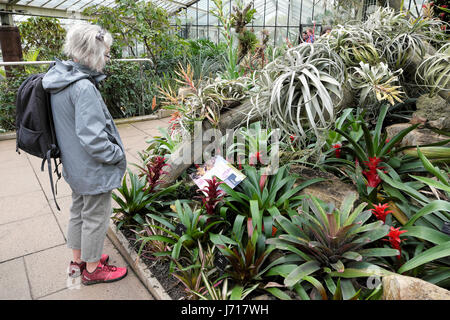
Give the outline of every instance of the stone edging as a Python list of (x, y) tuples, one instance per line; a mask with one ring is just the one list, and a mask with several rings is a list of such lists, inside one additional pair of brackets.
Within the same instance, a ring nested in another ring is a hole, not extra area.
[(123, 234), (119, 231), (117, 229), (113, 222), (110, 219), (110, 224), (107, 233), (108, 237), (120, 252), (145, 286), (155, 298), (157, 300), (172, 300), (172, 299), (165, 290), (157, 279), (151, 272), (145, 264), (145, 263), (138, 259), (137, 253), (135, 251), (130, 245), (128, 241)]
[[(115, 124), (118, 125), (137, 122), (151, 120), (155, 120), (165, 118), (169, 116), (170, 116), (171, 112), (170, 110), (164, 110), (160, 109), (156, 114), (127, 118), (114, 120)], [(0, 133), (0, 141), (5, 140), (9, 140), (16, 139), (16, 132), (14, 131), (10, 131), (5, 133)]]

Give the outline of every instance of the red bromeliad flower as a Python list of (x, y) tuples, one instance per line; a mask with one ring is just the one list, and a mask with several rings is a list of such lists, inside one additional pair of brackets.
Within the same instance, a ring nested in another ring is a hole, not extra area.
[(141, 176), (145, 175), (149, 186), (145, 189), (152, 193), (156, 189), (157, 185), (162, 183), (160, 179), (162, 175), (167, 174), (167, 172), (163, 170), (164, 166), (169, 166), (166, 162), (165, 164), (166, 158), (159, 156), (154, 156), (150, 162), (146, 164), (146, 169), (140, 168), (142, 172)]
[[(225, 183), (222, 181), (218, 181), (215, 176), (211, 179), (207, 179), (208, 186), (207, 186), (197, 192), (203, 192), (204, 194), (198, 198), (201, 198), (203, 203), (205, 206), (207, 214), (211, 215), (215, 214), (215, 208), (219, 202), (223, 199), (225, 192), (219, 189), (220, 184)], [(206, 196), (204, 195), (206, 192)]]
[(384, 224), (385, 222), (386, 216), (390, 213), (392, 213), (392, 211), (388, 210), (388, 205), (387, 203), (385, 204), (379, 204), (374, 206), (374, 209), (371, 209), (371, 212), (375, 215), (377, 219), (383, 221)]
[[(390, 139), (386, 139), (385, 142), (385, 144), (389, 143)], [(388, 152), (389, 154), (391, 151), (391, 149), (389, 149)]]
[(239, 170), (242, 170), (243, 169), (240, 157), (238, 155), (238, 166)]
[(250, 166), (255, 164), (254, 160), (256, 157), (256, 164), (258, 163), (262, 163), (261, 158), (261, 153), (258, 151), (259, 152), (255, 152), (255, 154), (251, 155), (249, 161)]
[(332, 148), (336, 149), (335, 150), (335, 154), (336, 158), (340, 158), (341, 156), (341, 149), (342, 145), (339, 143), (337, 143), (333, 145), (332, 144)]
[(400, 227), (399, 228), (395, 228), (391, 226), (390, 231), (387, 236), (388, 236), (388, 239), (382, 239), (390, 242), (391, 246), (395, 249), (399, 250), (399, 255), (397, 255), (397, 258), (400, 259), (401, 257), (401, 249), (400, 245), (401, 241), (403, 241), (404, 240), (400, 239), (400, 235), (408, 231), (406, 230), (399, 231)]
[(291, 143), (294, 142), (295, 138), (295, 136), (291, 135), (290, 134), (290, 139)]
[(375, 188), (376, 188), (381, 181), (381, 178), (378, 176), (377, 169), (382, 169), (385, 167), (379, 167), (378, 165), (381, 161), (381, 159), (376, 157), (369, 157), (369, 161), (365, 161), (364, 163), (367, 167), (369, 169), (362, 172), (366, 177), (368, 181), (368, 186)]

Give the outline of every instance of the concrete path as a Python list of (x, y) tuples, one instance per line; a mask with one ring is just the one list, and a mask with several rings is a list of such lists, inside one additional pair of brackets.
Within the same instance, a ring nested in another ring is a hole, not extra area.
[[(114, 283), (85, 286), (79, 283), (79, 278), (73, 280), (67, 276), (68, 265), (72, 257), (71, 252), (66, 246), (67, 226), (71, 201), (71, 190), (63, 178), (58, 183), (57, 201), (62, 211), (57, 211), (53, 199), (47, 170), (40, 172), (41, 159), (22, 152), (19, 156), (15, 150), (15, 140), (0, 141), (0, 300), (9, 299), (16, 300), (20, 299), (33, 300), (45, 299), (72, 300), (91, 299), (108, 300), (112, 299), (123, 300), (155, 299), (129, 267), (127, 278)], [(158, 127), (167, 127), (169, 118), (118, 125), (120, 134), (126, 149), (128, 164), (139, 163), (138, 151), (143, 150), (147, 145), (146, 140), (159, 133)], [(125, 267), (126, 262), (108, 238), (106, 238), (104, 252), (110, 254), (110, 263)]]

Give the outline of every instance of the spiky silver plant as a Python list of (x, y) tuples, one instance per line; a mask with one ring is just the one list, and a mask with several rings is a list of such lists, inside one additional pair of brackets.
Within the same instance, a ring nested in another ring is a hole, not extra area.
[(345, 78), (345, 66), (338, 54), (325, 45), (320, 43), (310, 44), (305, 43), (287, 50), (285, 54), (271, 62), (260, 72), (255, 85), (259, 89), (253, 98), (254, 108), (253, 112), (260, 112), (270, 123), (273, 128), (280, 128), (282, 133), (289, 137), (291, 135), (298, 137), (301, 143), (306, 142), (307, 134), (310, 130), (317, 136), (331, 125), (335, 115), (334, 109), (342, 97), (341, 87)]
[(449, 96), (450, 94), (450, 90), (449, 86), (450, 82), (450, 42), (436, 52), (436, 54), (427, 57), (420, 65), (417, 70), (416, 75), (416, 82), (418, 78), (428, 87), (430, 91), (430, 95), (433, 95), (441, 90), (446, 91)]

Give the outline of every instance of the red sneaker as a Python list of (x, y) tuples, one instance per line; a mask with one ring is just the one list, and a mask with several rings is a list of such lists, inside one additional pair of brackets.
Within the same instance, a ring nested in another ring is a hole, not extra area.
[[(86, 262), (77, 263), (72, 261), (70, 262), (69, 271), (69, 276), (75, 278), (81, 275), (84, 270), (86, 267)], [(100, 259), (100, 263), (105, 264), (109, 261), (109, 256), (106, 254), (102, 254), (101, 258)]]
[(91, 273), (88, 272), (86, 267), (84, 270), (81, 277), (82, 283), (85, 285), (89, 285), (99, 283), (107, 283), (117, 281), (123, 279), (127, 274), (127, 267), (118, 267), (99, 263), (96, 269)]

